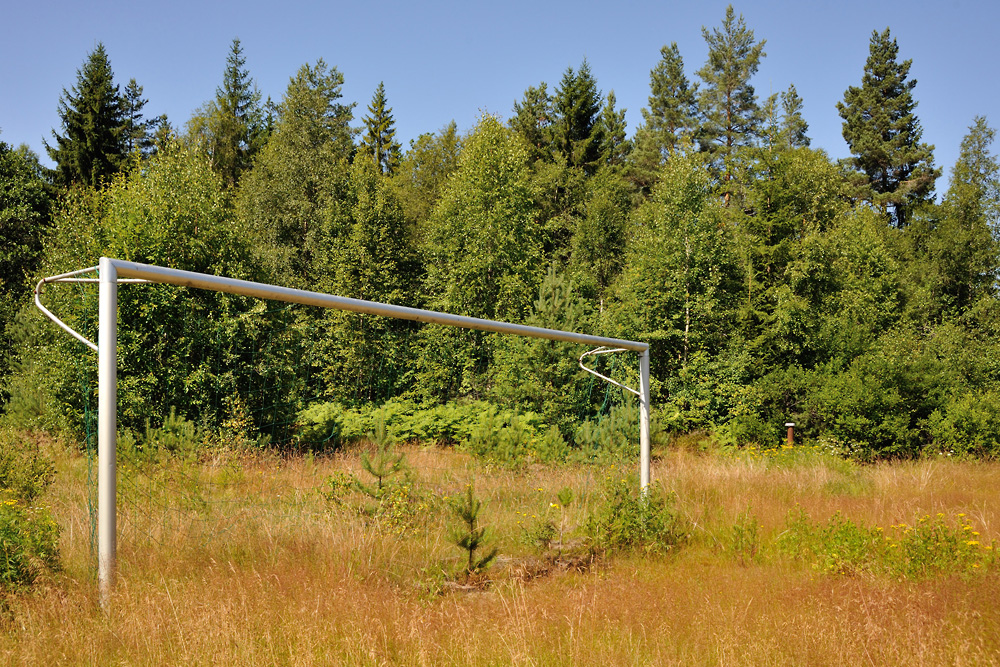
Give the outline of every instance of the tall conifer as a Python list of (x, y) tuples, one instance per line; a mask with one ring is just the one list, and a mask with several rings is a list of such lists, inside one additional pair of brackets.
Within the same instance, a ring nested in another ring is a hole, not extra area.
[(684, 64), (676, 42), (661, 48), (661, 59), (657, 65), (650, 73), (650, 94), (648, 98), (649, 107), (641, 109), (645, 125), (651, 142), (664, 158), (686, 139), (690, 137), (696, 125), (697, 105), (696, 97), (698, 86), (690, 84), (684, 73)]
[(929, 200), (934, 188), (934, 181), (941, 172), (933, 165), (933, 146), (921, 142), (922, 128), (914, 112), (917, 104), (912, 95), (917, 80), (908, 79), (912, 60), (898, 61), (898, 46), (887, 27), (884, 32), (873, 31), (870, 42), (870, 53), (865, 65), (861, 87), (848, 87), (843, 102), (836, 104), (843, 121), (843, 135), (854, 156), (849, 162), (866, 176), (873, 193), (872, 200), (878, 206), (891, 207), (895, 224), (899, 227), (907, 225), (910, 210), (917, 204)]
[(802, 116), (803, 101), (792, 83), (786, 92), (781, 93), (781, 104), (783, 113), (780, 137), (784, 147), (791, 148), (808, 147), (811, 139), (807, 136), (808, 124)]
[(359, 155), (367, 155), (373, 160), (381, 173), (388, 175), (392, 175), (398, 167), (401, 159), (401, 147), (395, 138), (395, 129), (392, 108), (388, 106), (383, 82), (380, 83), (368, 108), (368, 115), (364, 117), (364, 132), (359, 150)]
[(57, 166), (52, 176), (56, 182), (63, 185), (78, 183), (94, 186), (116, 173), (122, 167), (126, 153), (124, 140), (125, 120), (122, 108), (122, 99), (104, 46), (100, 42), (77, 73), (77, 84), (69, 91), (63, 90), (58, 108), (63, 134), (52, 133), (56, 141), (54, 146), (45, 143), (46, 150)]
[(699, 133), (699, 142), (702, 148), (725, 158), (738, 146), (753, 145), (759, 136), (761, 114), (754, 88), (750, 83), (765, 55), (764, 48), (766, 40), (757, 43), (753, 30), (747, 28), (743, 16), (736, 17), (733, 7), (728, 5), (721, 29), (702, 29), (703, 36), (709, 47), (708, 61), (697, 73), (704, 83), (698, 95), (703, 121)]
[(600, 157), (600, 140), (598, 122), (601, 106), (601, 95), (586, 58), (576, 72), (570, 66), (565, 72), (561, 81), (553, 102), (556, 119), (554, 135), (557, 149), (562, 152), (571, 166), (594, 168)]
[(241, 174), (251, 166), (254, 157), (266, 142), (265, 117), (260, 94), (246, 66), (246, 61), (239, 38), (234, 38), (227, 61), (222, 86), (217, 88), (212, 117), (210, 121), (210, 150), (215, 170), (222, 175), (228, 186), (235, 186)]

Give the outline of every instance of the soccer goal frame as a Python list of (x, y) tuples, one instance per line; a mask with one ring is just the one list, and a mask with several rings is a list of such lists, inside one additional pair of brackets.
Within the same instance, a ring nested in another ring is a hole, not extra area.
[[(118, 286), (122, 283), (160, 283), (229, 293), (258, 298), (476, 330), (568, 342), (599, 347), (582, 354), (578, 361), (582, 369), (637, 395), (639, 399), (640, 461), (640, 490), (644, 494), (650, 482), (650, 412), (649, 345), (645, 343), (477, 318), (357, 299), (109, 258), (101, 257), (97, 266), (41, 279), (35, 289), (35, 305), (49, 318), (71, 335), (98, 353), (98, 580), (101, 605), (107, 609), (115, 579), (117, 562), (116, 454), (117, 438), (117, 338)], [(42, 304), (41, 297), (45, 284), (62, 282), (99, 283), (98, 341), (96, 345), (65, 324)], [(638, 353), (640, 386), (638, 390), (625, 386), (585, 366), (583, 361), (586, 356), (627, 351)], [(79, 277), (97, 270), (97, 279)]]

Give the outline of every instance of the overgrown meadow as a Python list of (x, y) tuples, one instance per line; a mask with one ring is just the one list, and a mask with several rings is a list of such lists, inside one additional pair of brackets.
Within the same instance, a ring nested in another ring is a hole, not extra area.
[(635, 462), (630, 457), (586, 463), (539, 464), (527, 457), (514, 466), (493, 465), (461, 447), (400, 445), (374, 430), (371, 438), (330, 455), (198, 452), (121, 458), (119, 499), (119, 577), (107, 614), (98, 605), (94, 576), (87, 457), (60, 443), (38, 442), (40, 450), (55, 463), (55, 479), (31, 506), (46, 506), (58, 523), (58, 560), (52, 568), (38, 569), (33, 587), (5, 595), (0, 634), (0, 662), (7, 664), (807, 664), (992, 664), (1000, 653), (1000, 575), (996, 550), (1000, 466), (945, 458), (859, 466), (812, 445), (743, 451), (689, 442), (658, 451), (653, 468), (654, 483), (645, 501), (637, 493)]

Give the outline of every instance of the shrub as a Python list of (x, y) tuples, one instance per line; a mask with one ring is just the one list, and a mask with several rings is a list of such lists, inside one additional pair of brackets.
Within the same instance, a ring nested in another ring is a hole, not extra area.
[(787, 525), (778, 545), (791, 555), (811, 561), (815, 569), (834, 574), (853, 574), (864, 572), (913, 579), (942, 575), (982, 572), (995, 567), (998, 561), (995, 545), (982, 543), (977, 532), (962, 513), (950, 522), (943, 513), (918, 516), (913, 524), (900, 523), (885, 530), (881, 527), (866, 528), (837, 513), (824, 524), (813, 524), (804, 511), (800, 508), (789, 513)]
[(667, 493), (658, 484), (648, 487), (645, 494), (638, 493), (634, 480), (613, 477), (606, 483), (602, 501), (588, 520), (588, 532), (595, 548), (611, 551), (631, 551), (640, 550), (652, 553), (665, 554), (687, 541), (690, 535), (688, 524), (676, 508), (676, 496), (673, 492)]
[(943, 408), (932, 412), (927, 421), (930, 434), (936, 448), (943, 452), (967, 455), (996, 457), (1000, 456), (1000, 411), (997, 407), (1000, 394), (994, 391), (982, 393), (975, 392), (961, 393), (951, 397)]

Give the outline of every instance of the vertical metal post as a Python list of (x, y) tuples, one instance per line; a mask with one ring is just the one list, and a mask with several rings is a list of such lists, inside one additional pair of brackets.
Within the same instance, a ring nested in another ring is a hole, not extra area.
[(649, 350), (647, 349), (639, 353), (640, 377), (640, 490), (644, 495), (650, 483), (651, 446), (650, 441), (650, 387)]
[(98, 399), (99, 410), (98, 421), (98, 580), (100, 604), (107, 612), (114, 583), (116, 567), (116, 472), (117, 358), (117, 269), (109, 258), (101, 257), (99, 266)]

